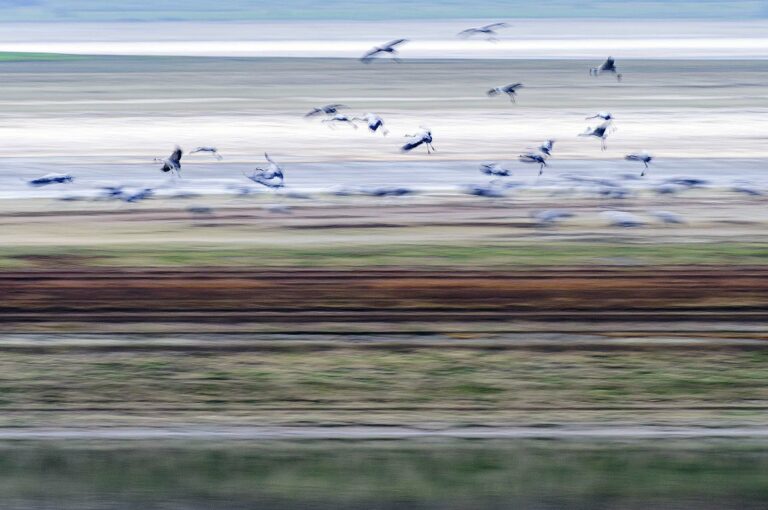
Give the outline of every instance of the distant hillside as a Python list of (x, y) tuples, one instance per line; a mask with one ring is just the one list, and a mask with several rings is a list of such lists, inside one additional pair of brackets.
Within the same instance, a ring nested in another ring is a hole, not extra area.
[(541, 0), (537, 2), (526, 0), (391, 0), (384, 2), (345, 0), (123, 0), (116, 2), (106, 2), (102, 0), (0, 0), (0, 21), (189, 21), (200, 20), (223, 21), (285, 19), (424, 19), (479, 18), (486, 19), (540, 17), (547, 18), (686, 18), (743, 19), (768, 17), (768, 0), (631, 0), (627, 1), (585, 0)]

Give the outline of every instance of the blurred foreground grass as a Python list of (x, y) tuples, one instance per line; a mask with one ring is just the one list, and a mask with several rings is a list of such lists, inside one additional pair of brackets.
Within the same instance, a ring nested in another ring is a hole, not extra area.
[(678, 510), (759, 509), (768, 497), (768, 484), (764, 475), (768, 467), (768, 446), (763, 442), (687, 441), (683, 440), (615, 442), (433, 440), (428, 442), (400, 441), (240, 442), (231, 444), (187, 442), (90, 442), (0, 443), (0, 486), (7, 508), (93, 509), (98, 508), (183, 508), (193, 510), (207, 508), (310, 508), (316, 510), (374, 508), (459, 509), (474, 508), (673, 508)]
[(358, 348), (342, 345), (321, 349), (258, 350), (243, 352), (209, 351), (120, 351), (88, 353), (64, 348), (45, 353), (3, 352), (0, 357), (0, 425), (41, 425), (61, 420), (69, 424), (101, 409), (115, 420), (136, 419), (145, 424), (194, 421), (226, 423), (367, 423), (410, 424), (444, 422), (456, 425), (567, 422), (610, 420), (638, 424), (648, 420), (646, 407), (663, 411), (661, 422), (690, 422), (689, 412), (696, 412), (699, 423), (768, 423), (768, 350), (697, 350), (690, 352), (683, 348), (642, 351), (559, 351), (549, 352), (484, 348), (454, 348), (448, 342), (439, 348)]

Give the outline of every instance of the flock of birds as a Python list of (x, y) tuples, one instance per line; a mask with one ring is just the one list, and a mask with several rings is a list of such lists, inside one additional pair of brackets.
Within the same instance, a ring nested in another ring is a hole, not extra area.
[[(364, 124), (371, 133), (389, 135), (384, 119), (378, 114), (370, 112), (360, 115), (349, 115), (342, 112), (349, 107), (343, 104), (336, 103), (316, 107), (305, 114), (306, 118), (322, 118), (321, 122), (332, 129), (342, 124), (358, 130), (358, 123)], [(273, 189), (285, 188), (285, 172), (277, 162), (265, 153), (266, 165), (256, 168), (250, 173), (244, 173), (244, 177), (256, 184)], [(601, 111), (585, 120), (597, 119), (601, 122), (596, 127), (589, 127), (577, 136), (598, 138), (602, 149), (606, 151), (608, 135), (615, 131), (613, 114)], [(552, 157), (556, 140), (548, 139), (538, 146), (519, 155), (518, 161), (539, 166), (539, 176), (548, 165), (547, 160)], [(400, 48), (407, 43), (408, 39), (400, 38), (372, 48), (361, 57), (361, 62), (368, 64), (386, 55), (397, 63)], [(428, 154), (435, 151), (432, 131), (427, 127), (421, 126), (418, 132), (407, 135), (408, 141), (399, 148), (406, 153), (423, 146)], [(153, 195), (152, 188), (129, 191), (120, 186), (103, 188), (107, 197), (135, 203)], [(510, 26), (505, 23), (495, 23), (466, 29), (457, 34), (461, 38), (483, 37), (489, 41), (497, 40), (498, 30)], [(162, 172), (181, 176), (183, 151), (178, 145), (167, 158), (155, 158)], [(525, 88), (521, 82), (489, 88), (486, 93), (488, 97), (507, 96), (512, 103), (516, 103), (520, 89)], [(613, 75), (620, 83), (623, 77), (612, 57), (608, 57), (601, 65), (589, 69), (590, 76)], [(74, 177), (68, 174), (51, 174), (28, 181), (31, 186), (42, 186), (72, 182)], [(512, 171), (495, 162), (480, 165), (481, 173), (494, 179), (492, 185), (500, 178), (512, 175)], [(654, 157), (649, 154), (642, 152), (625, 155), (625, 159), (642, 163), (643, 167), (640, 176), (644, 176)], [(545, 213), (539, 220), (544, 223), (550, 223), (569, 216), (567, 212), (552, 210)], [(499, 196), (493, 186), (477, 186), (470, 189), (469, 193), (482, 196)], [(218, 160), (224, 159), (215, 146), (199, 146), (188, 154), (208, 153)], [(618, 218), (617, 222), (626, 226), (633, 222), (625, 218)], [(677, 222), (667, 213), (667, 222)], [(406, 194), (389, 192), (384, 194)]]

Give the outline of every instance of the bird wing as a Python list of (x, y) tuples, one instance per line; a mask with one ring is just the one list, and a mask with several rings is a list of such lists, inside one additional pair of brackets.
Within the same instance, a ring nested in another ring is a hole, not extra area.
[(178, 166), (180, 165), (180, 161), (183, 153), (181, 148), (177, 147), (173, 152), (169, 158), (169, 160), (173, 165)]
[(462, 31), (457, 34), (460, 37), (467, 37), (474, 34), (479, 32), (480, 31), (476, 28), (470, 28)]
[(408, 42), (408, 39), (402, 38), (401, 39), (397, 39), (389, 42), (384, 45), (384, 47), (389, 48), (391, 48), (404, 43)]
[(309, 112), (306, 115), (305, 113), (305, 117), (310, 117), (318, 114), (322, 112), (322, 109), (320, 108), (315, 108)]
[(401, 150), (405, 152), (407, 152), (415, 148), (424, 143), (424, 139), (423, 138), (419, 138), (411, 141), (402, 146)]
[(383, 49), (377, 47), (369, 51), (361, 57), (361, 61), (365, 62), (369, 62), (377, 55), (384, 50), (381, 50)]
[(487, 30), (493, 29), (496, 28), (503, 28), (508, 26), (508, 24), (504, 22), (498, 22), (500, 23), (495, 23), (483, 26), (482, 29)]

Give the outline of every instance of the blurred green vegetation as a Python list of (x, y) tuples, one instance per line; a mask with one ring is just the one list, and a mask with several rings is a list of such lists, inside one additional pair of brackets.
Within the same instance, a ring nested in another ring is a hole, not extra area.
[(512, 241), (502, 244), (407, 244), (302, 244), (278, 246), (223, 244), (217, 245), (178, 243), (105, 244), (100, 246), (0, 246), (0, 268), (49, 267), (53, 269), (82, 266), (182, 267), (186, 266), (287, 267), (358, 267), (391, 266), (413, 267), (434, 266), (498, 267), (523, 266), (582, 265), (729, 264), (760, 265), (768, 263), (768, 245), (764, 243), (736, 242), (722, 243), (718, 242), (646, 243), (570, 242), (558, 241), (530, 243)]
[(60, 61), (81, 60), (90, 58), (86, 56), (51, 53), (40, 53), (18, 52), (0, 52), (0, 62), (18, 62), (41, 61)]
[(343, 441), (210, 444), (188, 443), (59, 443), (55, 442), (0, 444), (0, 486), (6, 503), (25, 502), (15, 507), (54, 507), (59, 509), (106, 508), (82, 503), (87, 501), (110, 502), (108, 508), (298, 508), (326, 509), (393, 508), (439, 509), (495, 508), (673, 508), (683, 510), (724, 508), (757, 509), (768, 497), (768, 445), (760, 442), (693, 442), (685, 440), (614, 442), (440, 440), (421, 444), (409, 441)]

